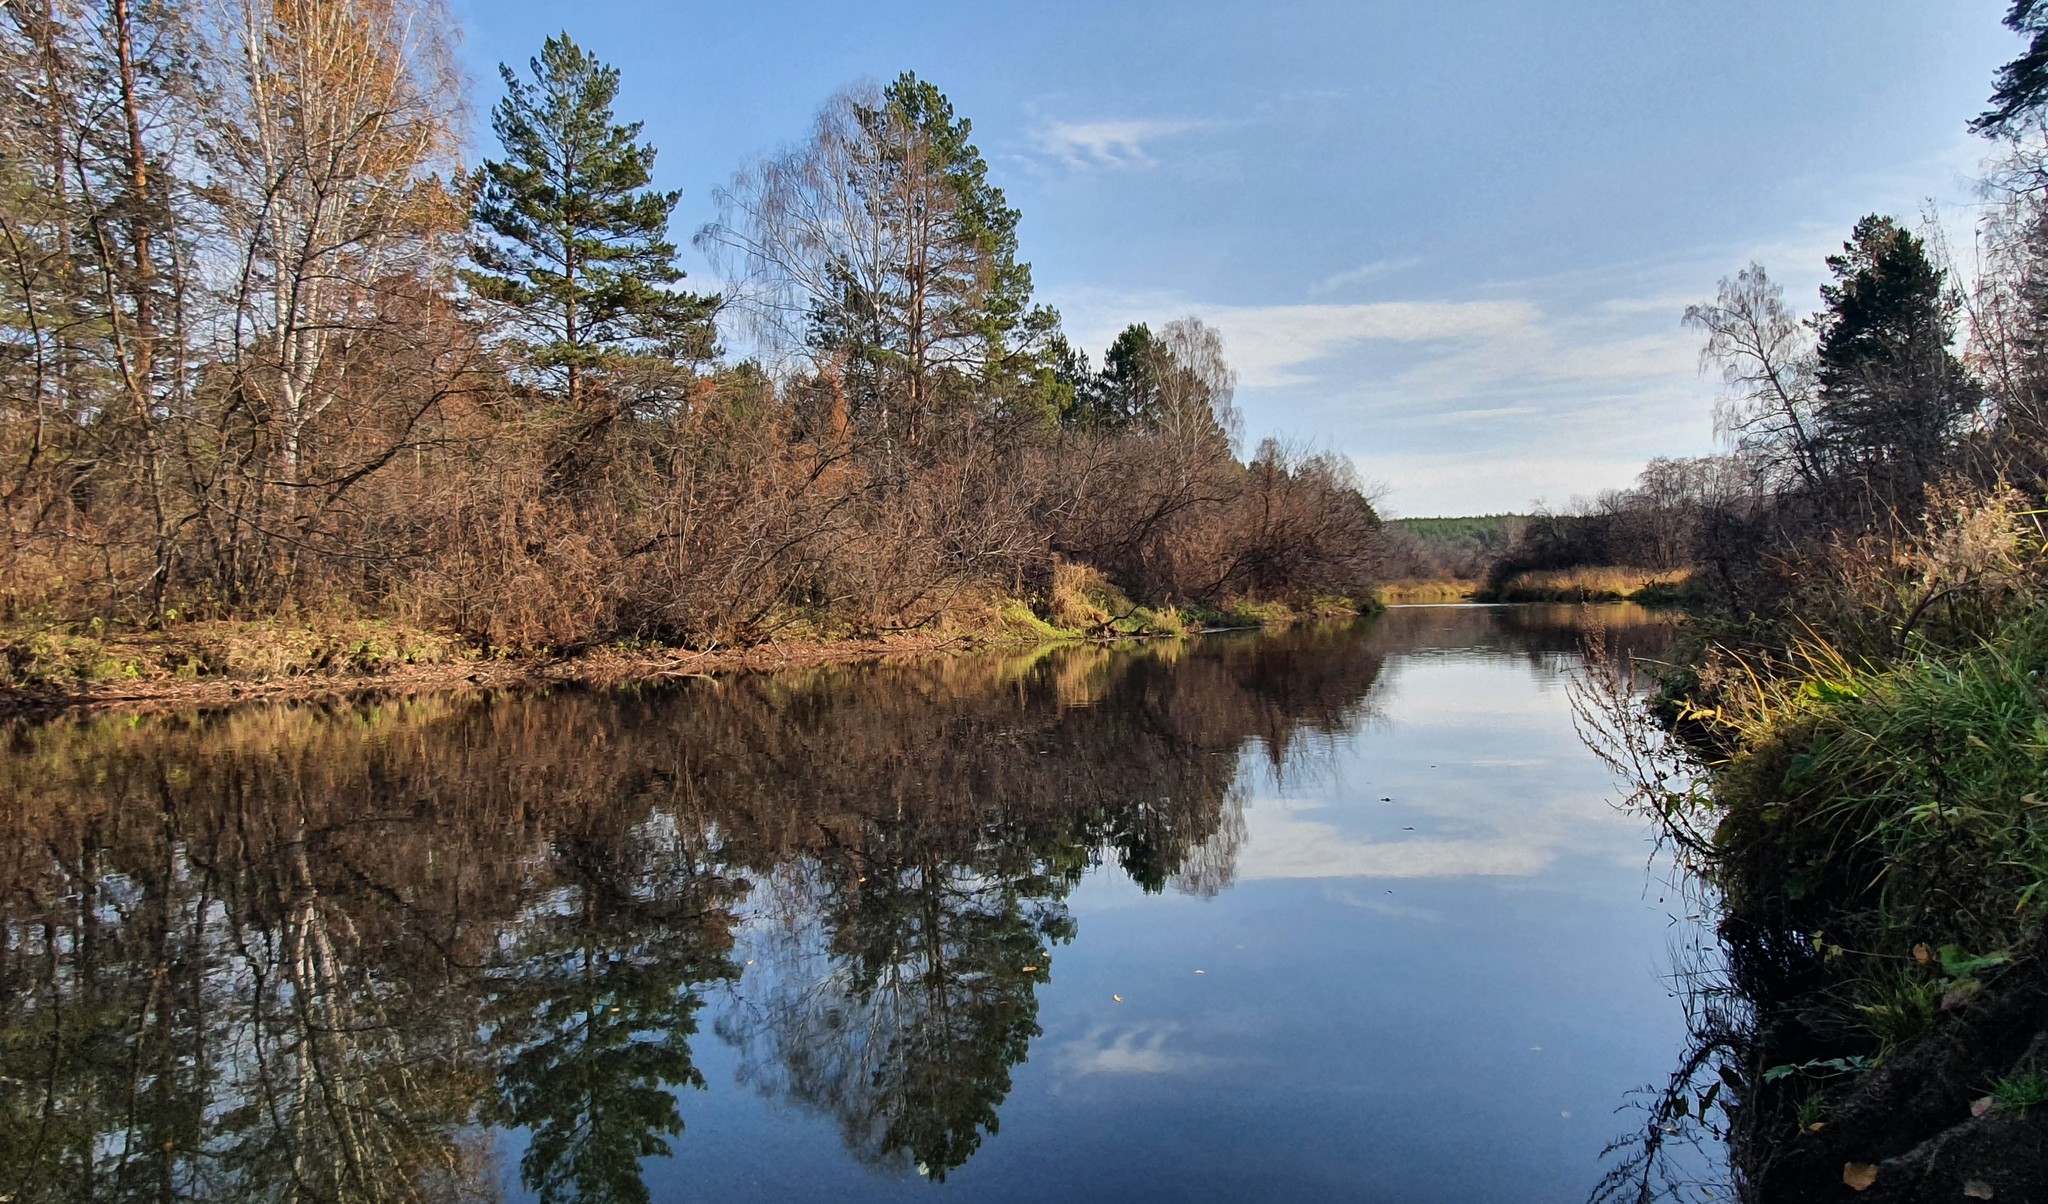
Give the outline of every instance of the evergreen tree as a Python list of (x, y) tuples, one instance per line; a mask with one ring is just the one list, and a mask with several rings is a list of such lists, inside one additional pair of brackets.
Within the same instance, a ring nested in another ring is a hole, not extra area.
[(1147, 324), (1137, 323), (1123, 329), (1105, 353), (1103, 368), (1078, 400), (1073, 412), (1072, 426), (1105, 431), (1121, 431), (1147, 428), (1156, 418), (1163, 389), (1163, 379), (1170, 368), (1163, 350)]
[(1872, 215), (1859, 222), (1841, 254), (1826, 259), (1836, 282), (1821, 289), (1826, 311), (1817, 318), (1820, 437), (1832, 466), (1866, 482), (1881, 476), (1889, 485), (1887, 500), (1897, 504), (1917, 494), (1976, 405), (1977, 391), (1951, 348), (1959, 302), (1921, 240), (1889, 218)]
[(712, 352), (716, 299), (669, 288), (684, 277), (666, 230), (681, 193), (650, 188), (656, 149), (640, 142), (642, 123), (616, 124), (612, 111), (620, 76), (564, 34), (546, 39), (540, 56), (530, 61), (531, 83), (501, 64), (508, 95), (493, 109), (493, 129), (507, 157), (483, 163), (473, 217), (482, 229), (464, 278), (477, 296), (501, 306), (536, 368), (560, 380), (561, 397), (574, 412), (605, 411), (591, 400), (591, 377), (633, 359), (702, 359)]
[(1970, 123), (1973, 131), (1990, 136), (2009, 136), (2027, 118), (2038, 114), (2048, 101), (2048, 0), (2013, 0), (2003, 23), (2010, 29), (2028, 39), (2028, 50), (2000, 69), (1997, 76), (1990, 108)]
[(1034, 359), (1025, 388), (1019, 391), (1019, 399), (1012, 407), (1016, 416), (1047, 426), (1071, 425), (1078, 405), (1091, 392), (1094, 375), (1086, 351), (1076, 347), (1055, 327)]
[(927, 418), (963, 389), (973, 392), (984, 412), (1041, 408), (1043, 353), (1059, 326), (1056, 312), (1032, 305), (1031, 265), (1017, 260), (1019, 212), (988, 179), (988, 164), (971, 140), (972, 125), (933, 84), (907, 71), (882, 91), (879, 104), (859, 106), (856, 114), (881, 168), (876, 183), (877, 199), (892, 223), (909, 234), (901, 240), (901, 258), (875, 296), (859, 296), (849, 287), (837, 323), (844, 330), (882, 331), (874, 345), (853, 348), (857, 355), (900, 366), (912, 441)]
[(891, 445), (920, 445), (928, 432), (969, 428), (982, 421), (1043, 425), (1064, 407), (1056, 311), (1032, 303), (1031, 267), (1018, 259), (1018, 213), (989, 179), (988, 164), (971, 140), (972, 126), (930, 82), (906, 72), (885, 88), (860, 87), (832, 99), (807, 143), (741, 172), (718, 196), (722, 217), (699, 233), (698, 243), (721, 260), (732, 278), (749, 283), (739, 296), (768, 331), (815, 356), (825, 388), (842, 391), (846, 427)]
[(1183, 318), (1168, 323), (1156, 334), (1146, 323), (1126, 326), (1105, 354), (1103, 369), (1074, 405), (1070, 425), (1092, 429), (1217, 440), (1227, 447), (1235, 434), (1235, 412), (1230, 403), (1236, 377), (1223, 360), (1220, 337), (1196, 318)]

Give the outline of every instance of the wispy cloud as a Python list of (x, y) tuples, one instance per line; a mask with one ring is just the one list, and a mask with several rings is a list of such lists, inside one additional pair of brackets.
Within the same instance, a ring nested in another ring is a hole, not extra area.
[(1209, 1056), (1170, 1049), (1167, 1043), (1179, 1033), (1180, 1026), (1171, 1023), (1141, 1024), (1119, 1031), (1105, 1025), (1095, 1025), (1084, 1037), (1068, 1042), (1059, 1052), (1059, 1060), (1071, 1075), (1157, 1075), (1196, 1072), (1213, 1066), (1216, 1060)]
[(1148, 166), (1156, 162), (1150, 148), (1153, 143), (1202, 128), (1204, 123), (1192, 121), (1145, 119), (1104, 119), (1087, 121), (1054, 122), (1038, 130), (1031, 139), (1039, 151), (1075, 168), (1108, 168)]
[(1488, 343), (1511, 339), (1537, 325), (1541, 316), (1533, 305), (1518, 301), (1398, 301), (1360, 304), (1315, 304), (1260, 306), (1198, 306), (1191, 309), (1222, 332), (1231, 359), (1247, 387), (1266, 388), (1312, 383), (1319, 378), (1303, 368), (1361, 344)]
[(1307, 293), (1311, 296), (1325, 296), (1417, 265), (1423, 262), (1419, 256), (1402, 259), (1384, 259), (1371, 262), (1333, 274), (1310, 285)]
[(1553, 850), (1502, 834), (1488, 838), (1370, 840), (1305, 816), (1321, 808), (1316, 804), (1277, 799), (1260, 800), (1246, 810), (1246, 837), (1239, 854), (1237, 880), (1454, 877), (1461, 876), (1526, 876), (1539, 872), (1551, 861)]
[(1220, 331), (1226, 355), (1240, 373), (1239, 399), (1254, 435), (1304, 430), (1335, 433), (1338, 446), (1354, 455), (1364, 476), (1391, 487), (1393, 504), (1413, 514), (1520, 507), (1539, 496), (1556, 500), (1626, 484), (1650, 456), (1705, 452), (1714, 446), (1710, 417), (1713, 384), (1699, 375), (1697, 336), (1677, 322), (1676, 290), (1662, 280), (1637, 280), (1594, 301), (1564, 288), (1482, 292), (1477, 298), (1217, 305), (1170, 292), (1074, 291), (1057, 298), (1071, 333), (1091, 348), (1105, 346), (1126, 323), (1195, 315)]

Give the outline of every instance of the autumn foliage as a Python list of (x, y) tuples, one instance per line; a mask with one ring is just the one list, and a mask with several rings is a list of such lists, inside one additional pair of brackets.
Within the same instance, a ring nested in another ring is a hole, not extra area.
[[(1016, 259), (1016, 220), (942, 94), (916, 78), (835, 99), (796, 161), (736, 175), (726, 214), (699, 241), (732, 252), (729, 294), (683, 294), (665, 233), (677, 195), (644, 188), (654, 155), (608, 108), (618, 77), (563, 37), (532, 64), (554, 91), (520, 82), (494, 116), (507, 156), (473, 171), (457, 160), (465, 115), (448, 14), (433, 0), (233, 0), (97, 7), (57, 0), (0, 17), (0, 621), (160, 625), (196, 618), (383, 615), (449, 630), (488, 649), (566, 649), (631, 638), (700, 645), (757, 641), (797, 624), (824, 634), (913, 628), (998, 596), (1048, 597), (1057, 564), (1083, 562), (1148, 604), (1368, 594), (1378, 521), (1343, 461), (1267, 448), (1241, 463), (1220, 340), (1197, 322), (1176, 323), (1141, 355), (1098, 377), (1030, 295), (1029, 265)], [(519, 156), (562, 130), (586, 130), (613, 168), (555, 181)], [(857, 196), (825, 196), (806, 169), (835, 154)], [(841, 217), (884, 214), (891, 239), (860, 241)], [(720, 336), (746, 339), (752, 358), (722, 357)], [(803, 203), (847, 205), (828, 221)]]

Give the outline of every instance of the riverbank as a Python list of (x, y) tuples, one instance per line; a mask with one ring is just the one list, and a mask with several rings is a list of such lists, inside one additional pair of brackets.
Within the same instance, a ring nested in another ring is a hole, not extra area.
[(2023, 609), (1965, 650), (1925, 650), (1882, 663), (1854, 662), (1817, 642), (1795, 649), (1791, 661), (1753, 665), (1727, 653), (1700, 666), (1672, 715), (1711, 762), (1693, 792), (1663, 794), (1660, 806), (1702, 855), (1706, 874), (1719, 890), (1731, 981), (1751, 1018), (1731, 1040), (1722, 1080), (1740, 1084), (1726, 1103), (1736, 1167), (1758, 1201), (2048, 1198), (2048, 845), (2048, 614)]
[(1495, 602), (1594, 602), (1629, 601), (1648, 606), (1682, 606), (1689, 600), (1692, 569), (1655, 570), (1618, 566), (1581, 566), (1567, 569), (1517, 572), (1500, 581), (1484, 585), (1474, 596), (1475, 600)]
[(629, 640), (574, 650), (488, 650), (447, 631), (385, 619), (281, 619), (179, 623), (159, 630), (123, 630), (102, 625), (48, 624), (0, 628), (0, 715), (103, 707), (154, 711), (215, 707), (248, 701), (575, 684), (600, 685), (892, 659), (967, 649), (1172, 637), (1211, 631), (1280, 626), (1304, 619), (1355, 616), (1378, 606), (1328, 598), (1301, 605), (1240, 600), (1217, 607), (1087, 609), (1051, 607), (1051, 618), (1018, 599), (959, 608), (922, 629), (891, 632), (826, 632), (793, 622), (782, 636), (738, 646), (688, 649)]
[(1483, 586), (1479, 581), (1450, 579), (1446, 580), (1409, 580), (1394, 582), (1382, 587), (1377, 594), (1383, 605), (1446, 604), (1473, 601)]
[(1379, 601), (1386, 605), (1432, 604), (1463, 602), (1518, 603), (1575, 603), (1628, 601), (1647, 606), (1685, 606), (1690, 600), (1691, 570), (1651, 570), (1606, 566), (1584, 566), (1570, 569), (1520, 572), (1496, 583), (1464, 579), (1413, 579), (1391, 582), (1378, 590)]

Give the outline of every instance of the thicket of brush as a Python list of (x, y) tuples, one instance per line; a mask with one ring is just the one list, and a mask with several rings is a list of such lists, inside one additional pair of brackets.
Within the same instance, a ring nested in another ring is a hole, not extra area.
[[(448, 632), (480, 650), (569, 649), (626, 638), (702, 645), (918, 627), (1030, 597), (1045, 614), (1061, 564), (1083, 565), (1153, 610), (1243, 598), (1369, 597), (1378, 520), (1343, 460), (1266, 445), (1239, 459), (1231, 373), (1216, 335), (1192, 320), (1126, 330), (1098, 373), (1059, 333), (1058, 314), (1034, 304), (1010, 209), (943, 94), (912, 76), (835, 96), (805, 140), (736, 174), (699, 240), (734, 282), (722, 297), (683, 292), (668, 229), (679, 195), (650, 187), (654, 150), (611, 114), (619, 76), (565, 38), (552, 39), (492, 113), (501, 158), (461, 164), (464, 90), (449, 50), (457, 31), (435, 0), (207, 0), (170, 6), (61, 3), (0, 8), (0, 511), (0, 622), (79, 633), (255, 618), (326, 624), (376, 618)], [(722, 357), (719, 338), (745, 337), (755, 359)]]

